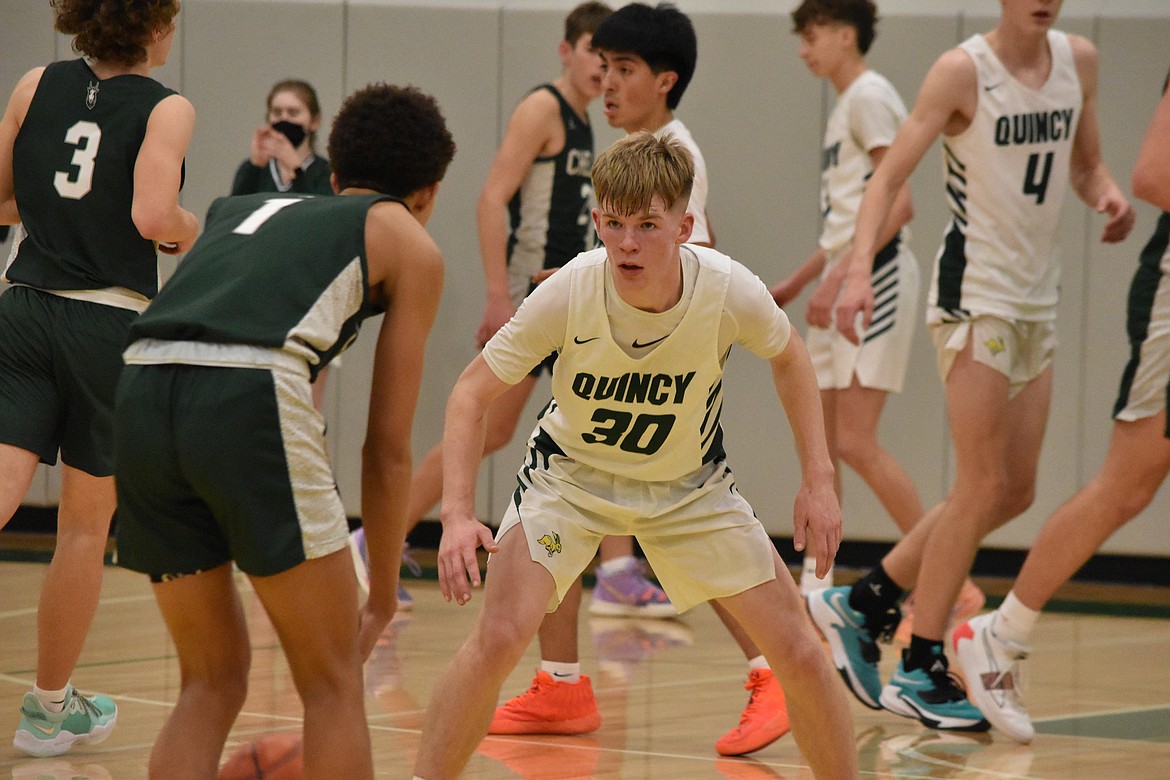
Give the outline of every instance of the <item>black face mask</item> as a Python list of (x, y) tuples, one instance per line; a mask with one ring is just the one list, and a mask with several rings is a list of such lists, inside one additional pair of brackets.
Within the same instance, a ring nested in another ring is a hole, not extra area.
[(293, 147), (298, 147), (303, 141), (307, 134), (305, 128), (300, 125), (287, 121), (280, 121), (272, 124), (272, 128), (287, 137)]

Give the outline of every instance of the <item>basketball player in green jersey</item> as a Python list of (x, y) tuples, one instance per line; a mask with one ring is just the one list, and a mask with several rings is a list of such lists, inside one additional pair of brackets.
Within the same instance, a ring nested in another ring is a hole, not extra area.
[(199, 227), (194, 215), (178, 206), (183, 161), (193, 128), (195, 112), (188, 101), (149, 77), (151, 70), (166, 63), (174, 35), (178, 0), (127, 3), (116, 0), (55, 0), (55, 30), (75, 37), (73, 45), (84, 57), (33, 69), (18, 82), (0, 122), (0, 224), (20, 224), (6, 278), (13, 286), (0, 297), (0, 473), (0, 526), (10, 519), (28, 489), (38, 463), (62, 462), (56, 547), (44, 581), (38, 611), (38, 652), (34, 690), (24, 698), (14, 744), (37, 757), (62, 754), (76, 743), (97, 743), (108, 736), (117, 719), (116, 705), (108, 696), (80, 696), (69, 681), (99, 601), (110, 518), (114, 509), (112, 412), (127, 328), (158, 290), (158, 250), (173, 254), (190, 248)]
[[(333, 123), (328, 148), (337, 198), (259, 194), (219, 199), (212, 204), (204, 234), (146, 313), (132, 326), (116, 409), (119, 563), (149, 575), (183, 669), (179, 700), (156, 742), (150, 761), (150, 776), (214, 777), (225, 739), (246, 698), (250, 642), (230, 563), (246, 574), (277, 631), (305, 709), (304, 754), (306, 777), (370, 778), (373, 774), (361, 666), (394, 613), (411, 464), (411, 427), (422, 374), (425, 344), (437, 310), (443, 281), (443, 258), (424, 228), (455, 147), (436, 102), (415, 89), (375, 84), (350, 96)], [(362, 502), (370, 564), (370, 594), (359, 612), (356, 580), (348, 549), (348, 526), (325, 448), (323, 419), (312, 404), (310, 383), (317, 373), (352, 342), (363, 319), (384, 312), (377, 343), (362, 469)]]

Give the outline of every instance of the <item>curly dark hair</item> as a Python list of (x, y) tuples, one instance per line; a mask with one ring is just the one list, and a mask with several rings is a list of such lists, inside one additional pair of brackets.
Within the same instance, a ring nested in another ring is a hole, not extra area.
[(654, 7), (635, 2), (618, 9), (600, 23), (592, 38), (593, 47), (599, 50), (634, 54), (644, 60), (655, 74), (673, 70), (679, 77), (667, 96), (667, 106), (673, 110), (677, 107), (694, 73), (697, 60), (697, 39), (691, 20), (672, 3), (663, 2)]
[(863, 55), (867, 53), (875, 37), (875, 29), (878, 18), (877, 8), (873, 0), (804, 0), (791, 14), (794, 26), (792, 31), (800, 35), (808, 26), (815, 24), (841, 24), (853, 26), (856, 31), (858, 48)]
[(328, 156), (340, 189), (351, 187), (364, 188), (401, 198), (442, 180), (456, 150), (456, 145), (435, 99), (412, 86), (403, 87), (379, 83), (366, 86), (348, 97), (334, 120), (328, 143)]
[(55, 30), (74, 37), (72, 49), (95, 60), (131, 66), (147, 60), (146, 46), (154, 33), (169, 27), (180, 9), (180, 0), (49, 0), (55, 14)]

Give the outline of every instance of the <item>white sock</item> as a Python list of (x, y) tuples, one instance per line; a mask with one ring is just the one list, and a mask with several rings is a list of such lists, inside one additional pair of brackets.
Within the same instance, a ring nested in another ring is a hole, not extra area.
[(993, 632), (998, 638), (1021, 645), (1027, 646), (1031, 632), (1040, 613), (1024, 605), (1012, 590), (1006, 597), (995, 613), (992, 624)]
[(770, 665), (763, 655), (757, 655), (757, 656), (749, 660), (749, 671), (764, 669), (770, 669)]
[(817, 562), (815, 556), (806, 556), (803, 560), (802, 572), (800, 582), (800, 590), (802, 595), (806, 595), (819, 589), (833, 587), (833, 572), (832, 567), (824, 578), (817, 578), (816, 571)]
[(612, 575), (625, 570), (636, 563), (635, 556), (629, 555), (601, 562), (598, 568), (598, 573), (605, 575)]
[(572, 663), (554, 662), (542, 660), (540, 666), (540, 670), (548, 674), (558, 682), (574, 684), (579, 682), (581, 678), (580, 669), (580, 663)]
[(63, 711), (70, 686), (68, 683), (64, 688), (57, 690), (50, 690), (42, 689), (34, 683), (33, 692), (45, 710), (52, 713), (59, 713)]

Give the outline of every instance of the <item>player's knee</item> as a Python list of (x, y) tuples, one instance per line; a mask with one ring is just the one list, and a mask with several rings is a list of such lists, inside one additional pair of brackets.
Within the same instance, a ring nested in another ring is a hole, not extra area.
[(1000, 508), (998, 514), (1000, 524), (1017, 517), (1031, 507), (1035, 500), (1036, 495), (1035, 482), (1031, 481), (1024, 483), (1012, 483), (1010, 480), (1001, 493)]
[(865, 465), (871, 461), (877, 449), (877, 441), (867, 436), (850, 430), (838, 430), (835, 441), (838, 458), (855, 471), (860, 472), (864, 471)]

